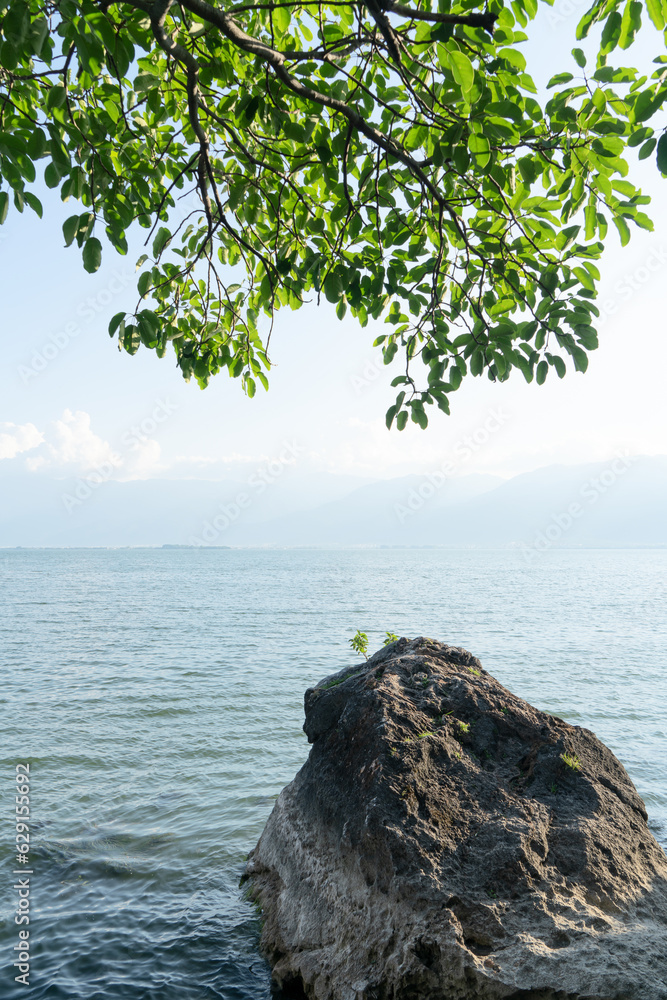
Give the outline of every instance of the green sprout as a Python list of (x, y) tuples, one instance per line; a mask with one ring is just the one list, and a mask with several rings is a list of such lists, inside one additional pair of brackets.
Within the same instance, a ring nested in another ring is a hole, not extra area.
[(368, 659), (368, 635), (364, 632), (358, 630), (352, 639), (348, 640), (354, 652), (363, 654), (366, 660)]
[(461, 721), (456, 722), (461, 733), (469, 733), (470, 729), (470, 724), (465, 723)]
[(395, 634), (389, 631), (386, 631), (385, 634), (386, 637), (383, 646), (387, 646), (394, 642), (398, 640), (399, 637)]
[(581, 763), (576, 755), (566, 751), (560, 754), (560, 759), (565, 763), (567, 767), (576, 772), (581, 770)]

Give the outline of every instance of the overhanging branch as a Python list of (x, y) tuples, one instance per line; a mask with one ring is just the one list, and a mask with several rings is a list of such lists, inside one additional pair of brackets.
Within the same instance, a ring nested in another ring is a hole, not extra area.
[(397, 14), (401, 16), (415, 20), (424, 20), (435, 23), (442, 23), (472, 27), (481, 27), (492, 35), (498, 15), (489, 12), (481, 13), (473, 13), (466, 15), (454, 15), (443, 13), (424, 11), (393, 3), (388, 3), (383, 5), (385, 11)]
[[(328, 108), (344, 116), (352, 126), (379, 148), (405, 165), (429, 192), (436, 202), (450, 211), (447, 201), (418, 163), (403, 147), (368, 123), (357, 109), (334, 97), (305, 85), (290, 74), (285, 65), (286, 57), (263, 42), (249, 35), (226, 13), (202, 0), (181, 0), (181, 6), (217, 27), (236, 47), (258, 57), (270, 65), (276, 75), (292, 92), (306, 100)], [(450, 213), (460, 230), (460, 222), (454, 212)]]

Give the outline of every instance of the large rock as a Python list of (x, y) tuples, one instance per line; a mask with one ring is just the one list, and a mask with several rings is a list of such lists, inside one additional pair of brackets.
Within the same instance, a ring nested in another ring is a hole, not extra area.
[(648, 829), (645, 807), (621, 763), (591, 732), (534, 709), (497, 683), (467, 651), (423, 638), (397, 641), (364, 664), (335, 673), (305, 693), (305, 730), (313, 746), (306, 764), (281, 794), (246, 868), (263, 914), (262, 946), (277, 982), (288, 996), (335, 1000), (479, 1000), (520, 997), (535, 1000), (667, 1000), (667, 859)]

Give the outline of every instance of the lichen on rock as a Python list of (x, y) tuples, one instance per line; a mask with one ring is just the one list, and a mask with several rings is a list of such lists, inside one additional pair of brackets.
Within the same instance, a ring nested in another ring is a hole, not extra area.
[(275, 980), (289, 997), (327, 1000), (667, 1000), (667, 858), (649, 830), (645, 807), (621, 763), (591, 732), (539, 711), (507, 691), (467, 650), (420, 638), (398, 640), (363, 663), (328, 677), (305, 693), (305, 731), (312, 746), (308, 760), (279, 798), (245, 870), (263, 914), (262, 946)]

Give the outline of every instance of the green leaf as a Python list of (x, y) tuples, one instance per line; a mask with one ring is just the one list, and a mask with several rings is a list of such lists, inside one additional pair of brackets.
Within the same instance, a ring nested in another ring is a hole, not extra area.
[(639, 212), (635, 212), (632, 216), (633, 222), (639, 227), (651, 232), (654, 230), (654, 226), (653, 222), (645, 213)]
[(137, 325), (125, 325), (122, 337), (123, 347), (127, 353), (133, 355), (137, 353), (141, 344), (141, 339)]
[[(604, 25), (601, 37), (601, 42), (600, 51), (606, 55), (615, 49), (619, 41), (622, 23), (622, 16), (619, 12), (614, 10), (609, 15)], [(594, 75), (594, 79), (604, 79), (600, 75), (603, 69), (610, 70), (610, 67), (601, 67)]]
[(272, 12), (273, 21), (279, 32), (285, 33), (289, 30), (291, 18), (289, 7), (276, 7)]
[(157, 315), (152, 311), (147, 309), (142, 311), (137, 315), (138, 323), (138, 328), (141, 341), (146, 347), (153, 348), (157, 346), (159, 338), (159, 321)]
[(84, 269), (89, 273), (94, 273), (99, 269), (101, 262), (102, 249), (100, 241), (94, 237), (90, 237), (84, 244), (82, 253)]
[(624, 218), (616, 215), (612, 217), (613, 222), (617, 229), (619, 234), (622, 246), (626, 246), (630, 240), (630, 230)]
[(53, 85), (48, 91), (46, 97), (46, 108), (49, 110), (62, 107), (65, 103), (66, 97), (66, 89), (61, 85)]
[(395, 356), (398, 350), (398, 345), (395, 341), (391, 341), (387, 346), (383, 348), (383, 362), (385, 365), (389, 365)]
[(246, 124), (251, 124), (254, 120), (260, 107), (260, 98), (256, 95), (251, 97), (244, 110), (244, 120)]
[(660, 0), (646, 0), (646, 7), (650, 18), (657, 30), (662, 31), (665, 27), (665, 19), (664, 14)]
[(487, 137), (478, 133), (474, 133), (469, 136), (468, 145), (469, 150), (473, 157), (473, 162), (479, 169), (483, 169), (489, 163), (491, 156), (490, 152), (491, 148), (490, 143)]
[(638, 159), (642, 160), (646, 158), (651, 155), (656, 146), (657, 142), (656, 138), (651, 138), (642, 145), (639, 151), (638, 155)]
[(543, 272), (541, 276), (540, 282), (543, 288), (547, 291), (550, 296), (553, 296), (556, 290), (558, 283), (558, 268), (550, 264)]
[(109, 323), (108, 328), (109, 335), (113, 337), (117, 329), (120, 327), (121, 323), (126, 315), (126, 312), (122, 311), (114, 315)]
[(470, 361), (470, 371), (473, 376), (477, 376), (481, 375), (484, 368), (485, 360), (483, 349), (476, 348), (472, 353)]
[(663, 175), (667, 175), (667, 133), (663, 133), (658, 141), (657, 148), (657, 166), (659, 170)]
[(456, 168), (462, 175), (466, 172), (470, 164), (470, 158), (468, 150), (463, 144), (455, 146), (453, 157)]
[(652, 117), (659, 109), (662, 105), (667, 97), (667, 89), (663, 88), (654, 95), (650, 90), (640, 92), (635, 102), (630, 116), (630, 120), (635, 123), (645, 121)]
[(153, 252), (153, 256), (157, 259), (171, 239), (171, 232), (165, 227), (160, 227), (154, 239), (152, 247)]
[(641, 14), (643, 6), (640, 0), (627, 0), (625, 8), (623, 13), (619, 38), (618, 42), (620, 49), (628, 49), (633, 42), (636, 33), (641, 26)]
[(517, 123), (523, 121), (523, 115), (520, 106), (508, 100), (492, 102), (486, 106), (485, 111), (489, 113), (507, 118)]
[(574, 364), (576, 370), (582, 372), (586, 372), (589, 363), (587, 354), (583, 349), (575, 345), (570, 345), (569, 350), (573, 358)]
[(566, 366), (564, 360), (558, 356), (554, 356), (551, 358), (551, 362), (556, 371), (560, 380), (565, 376), (566, 372)]
[(585, 236), (586, 240), (592, 240), (595, 236), (597, 228), (597, 214), (595, 205), (589, 205), (584, 209), (585, 221)]
[(459, 51), (451, 51), (449, 54), (451, 70), (456, 81), (465, 93), (469, 92), (473, 87), (475, 75), (473, 66), (469, 58), (463, 53)]
[(611, 135), (607, 135), (602, 138), (598, 138), (594, 139), (591, 145), (592, 149), (601, 156), (610, 157), (617, 157), (624, 151), (624, 144), (623, 140), (616, 136)]
[(0, 224), (4, 223), (7, 217), (9, 205), (9, 197), (7, 192), (1, 191), (0, 194)]
[(79, 226), (79, 215), (73, 215), (64, 222), (62, 228), (65, 241), (65, 246), (70, 246), (75, 238), (77, 234)]
[(139, 93), (143, 93), (159, 86), (162, 82), (160, 78), (152, 73), (146, 72), (141, 72), (136, 78), (134, 82), (134, 89)]
[(327, 276), (324, 282), (324, 289), (327, 300), (332, 303), (337, 303), (343, 293), (343, 286), (342, 281), (339, 275), (335, 273), (327, 275)]
[(137, 288), (140, 296), (143, 298), (146, 294), (150, 286), (152, 278), (152, 271), (144, 271), (140, 276), (137, 284)]
[(421, 402), (419, 401), (414, 401), (410, 404), (411, 410), (411, 415), (412, 421), (418, 424), (422, 429), (426, 429), (428, 422), (428, 418)]
[(637, 130), (631, 134), (627, 141), (628, 147), (635, 147), (639, 145), (653, 134), (653, 130), (648, 127), (644, 127)]
[(562, 84), (567, 83), (573, 80), (573, 75), (568, 72), (562, 72), (555, 75), (551, 78), (547, 84), (547, 89), (550, 89), (555, 86)]
[(41, 220), (43, 214), (43, 209), (41, 201), (31, 192), (24, 190), (23, 194), (25, 201), (35, 212)]
[(607, 0), (594, 0), (593, 4), (583, 16), (577, 26), (576, 37), (579, 40), (585, 38), (588, 34), (592, 25), (598, 21), (602, 17), (607, 5)]
[(581, 48), (573, 48), (572, 51), (572, 55), (574, 59), (578, 66), (582, 68), (586, 66), (586, 56)]
[(61, 178), (61, 174), (54, 162), (49, 162), (45, 168), (44, 177), (47, 187), (53, 189), (59, 185)]
[(586, 269), (579, 267), (575, 267), (572, 272), (577, 276), (584, 287), (590, 291), (595, 291), (595, 284), (591, 276)]

